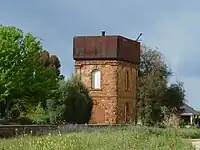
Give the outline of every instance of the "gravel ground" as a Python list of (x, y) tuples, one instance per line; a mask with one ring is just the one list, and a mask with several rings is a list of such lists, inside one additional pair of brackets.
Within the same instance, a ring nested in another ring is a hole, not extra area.
[(190, 140), (193, 146), (194, 145), (196, 149), (196, 150), (200, 150), (200, 139), (194, 139)]

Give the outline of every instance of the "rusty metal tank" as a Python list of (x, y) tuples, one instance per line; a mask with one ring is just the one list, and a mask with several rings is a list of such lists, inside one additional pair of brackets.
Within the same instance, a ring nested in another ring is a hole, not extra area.
[(102, 36), (75, 36), (73, 39), (73, 56), (74, 60), (115, 60), (124, 61), (136, 64), (140, 64), (140, 42), (133, 40), (120, 36), (105, 35), (105, 33), (102, 33)]

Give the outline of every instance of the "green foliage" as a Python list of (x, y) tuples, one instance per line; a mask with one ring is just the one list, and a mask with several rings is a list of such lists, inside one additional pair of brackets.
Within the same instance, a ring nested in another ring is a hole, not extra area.
[(28, 118), (34, 121), (34, 123), (39, 124), (44, 124), (48, 123), (49, 118), (48, 114), (45, 109), (41, 106), (41, 103), (39, 103), (37, 107), (31, 110), (30, 109), (26, 116)]
[(153, 50), (143, 45), (141, 51), (141, 60), (139, 74), (137, 90), (138, 104), (138, 116), (141, 120), (144, 125), (154, 125), (163, 120), (162, 107), (165, 106), (169, 109), (171, 110), (171, 109), (175, 108), (179, 111), (179, 107), (183, 104), (184, 98), (184, 92), (182, 84), (172, 84), (169, 88), (168, 85), (167, 86), (169, 77), (173, 74), (169, 68), (168, 68), (166, 63), (162, 54), (156, 50)]
[(72, 76), (72, 78), (68, 80), (67, 80), (65, 88), (64, 96), (63, 98), (65, 106), (66, 106), (64, 114), (64, 119), (67, 121), (65, 122), (76, 123), (88, 123), (89, 119), (90, 121), (92, 106), (92, 101), (89, 95), (89, 93), (86, 87), (78, 77), (74, 76)]
[(59, 85), (59, 81), (64, 82), (64, 76), (60, 75), (60, 69), (61, 65), (58, 57), (54, 55), (50, 55), (48, 51), (44, 50), (39, 40), (29, 33), (25, 35), (22, 30), (12, 26), (4, 26), (0, 25), (0, 99), (0, 117), (5, 118), (8, 120), (16, 120), (20, 118), (20, 116), (27, 117), (36, 123), (41, 124), (49, 122), (56, 123), (63, 121), (74, 123), (85, 123), (90, 119), (91, 111), (91, 101), (86, 88), (75, 76), (65, 82), (63, 87)]
[(185, 99), (184, 100), (185, 96), (185, 91), (183, 85), (183, 83), (179, 82), (175, 83), (177, 84), (171, 84), (166, 90), (163, 96), (163, 101), (164, 105), (168, 107), (169, 110), (171, 110), (175, 108), (177, 109), (178, 112), (180, 110), (180, 106), (182, 106)]
[(59, 122), (78, 123), (86, 123), (90, 120), (92, 107), (92, 101), (89, 95), (89, 93), (86, 87), (78, 77), (74, 76), (71, 77), (71, 78), (65, 81), (63, 80), (60, 81), (60, 90), (59, 88), (60, 93), (59, 93), (61, 98), (56, 100), (56, 101), (49, 100), (48, 103), (48, 107), (50, 119), (51, 122)]
[(167, 86), (167, 79), (170, 73), (165, 63), (164, 64), (164, 59), (162, 58), (162, 54), (155, 50), (150, 49), (145, 46), (143, 46), (141, 50), (141, 60), (139, 73), (138, 84), (137, 92), (138, 100), (138, 113), (139, 117), (143, 123), (143, 124), (148, 125), (153, 125), (159, 118), (159, 116), (161, 112), (160, 108), (161, 102), (161, 98)]
[(53, 95), (53, 90), (57, 89), (57, 73), (55, 68), (45, 67), (39, 59), (42, 52), (44, 51), (40, 42), (34, 36), (29, 33), (25, 35), (22, 30), (12, 26), (4, 26), (0, 25), (0, 92), (1, 90), (0, 97), (1, 117), (11, 118), (10, 114), (11, 114), (13, 107), (16, 106), (15, 111), (17, 110), (21, 111), (26, 112), (30, 105), (35, 107), (40, 101), (44, 108), (46, 104), (46, 99), (51, 95)]

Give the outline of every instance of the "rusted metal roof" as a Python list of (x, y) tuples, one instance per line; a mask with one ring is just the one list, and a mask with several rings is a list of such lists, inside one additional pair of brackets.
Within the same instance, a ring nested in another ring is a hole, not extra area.
[(140, 43), (136, 41), (120, 36), (75, 36), (73, 40), (73, 56), (74, 60), (103, 60), (101, 59), (108, 60), (120, 60), (127, 61), (129, 62), (138, 64), (140, 61)]

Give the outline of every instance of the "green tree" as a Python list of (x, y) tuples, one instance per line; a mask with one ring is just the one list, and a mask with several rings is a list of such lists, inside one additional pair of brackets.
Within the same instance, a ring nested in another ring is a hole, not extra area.
[(0, 97), (1, 113), (2, 117), (7, 117), (7, 118), (11, 117), (11, 113), (13, 109), (21, 112), (26, 112), (30, 106), (37, 106), (40, 101), (43, 106), (47, 104), (45, 101), (48, 96), (52, 95), (57, 86), (58, 79), (57, 78), (57, 73), (54, 67), (45, 67), (40, 60), (41, 53), (44, 51), (41, 44), (39, 40), (37, 40), (34, 36), (29, 33), (24, 35), (23, 31), (13, 26), (6, 26), (0, 25), (0, 92)]
[(55, 122), (60, 123), (58, 122), (78, 123), (88, 123), (90, 119), (91, 115), (92, 107), (92, 100), (90, 96), (89, 97), (89, 92), (88, 90), (81, 80), (76, 76), (72, 76), (71, 78), (65, 81), (61, 79), (60, 86), (60, 94), (59, 92), (61, 98), (56, 101), (54, 101), (50, 100), (48, 104), (49, 111), (51, 118), (50, 117), (51, 122)]
[(161, 106), (162, 114), (162, 120), (161, 125), (165, 127), (178, 127), (181, 125), (181, 121), (180, 114), (182, 113), (181, 108), (183, 105), (185, 101), (185, 91), (182, 82), (177, 81), (176, 83), (172, 83), (165, 91), (162, 99), (163, 101), (162, 108)]
[[(164, 118), (163, 109), (164, 108), (168, 110), (167, 112), (179, 113), (180, 106), (183, 104), (185, 96), (183, 85), (183, 83), (179, 82), (172, 84), (168, 86), (169, 79), (172, 75), (172, 71), (168, 68), (164, 58), (162, 54), (156, 50), (153, 50), (144, 45), (142, 45), (141, 50), (141, 60), (139, 74), (137, 90), (138, 104), (137, 102), (138, 108), (138, 118), (141, 119), (142, 123), (145, 125), (153, 125), (157, 123), (162, 121)], [(172, 114), (168, 114), (169, 117)]]
[(178, 82), (176, 83), (172, 83), (166, 90), (163, 96), (163, 105), (167, 107), (169, 110), (170, 111), (174, 110), (174, 109), (178, 112), (180, 112), (180, 108), (183, 104), (185, 100), (185, 91), (183, 85), (183, 83), (182, 82)]
[(167, 66), (165, 62), (164, 58), (162, 54), (156, 50), (153, 50), (144, 45), (142, 45), (141, 50), (141, 60), (139, 73), (137, 90), (138, 104), (138, 118), (140, 118), (143, 124), (148, 125), (152, 125), (154, 124), (160, 119), (161, 109), (160, 109), (163, 103), (162, 100), (165, 91), (167, 87), (168, 79), (171, 74), (170, 70)]

